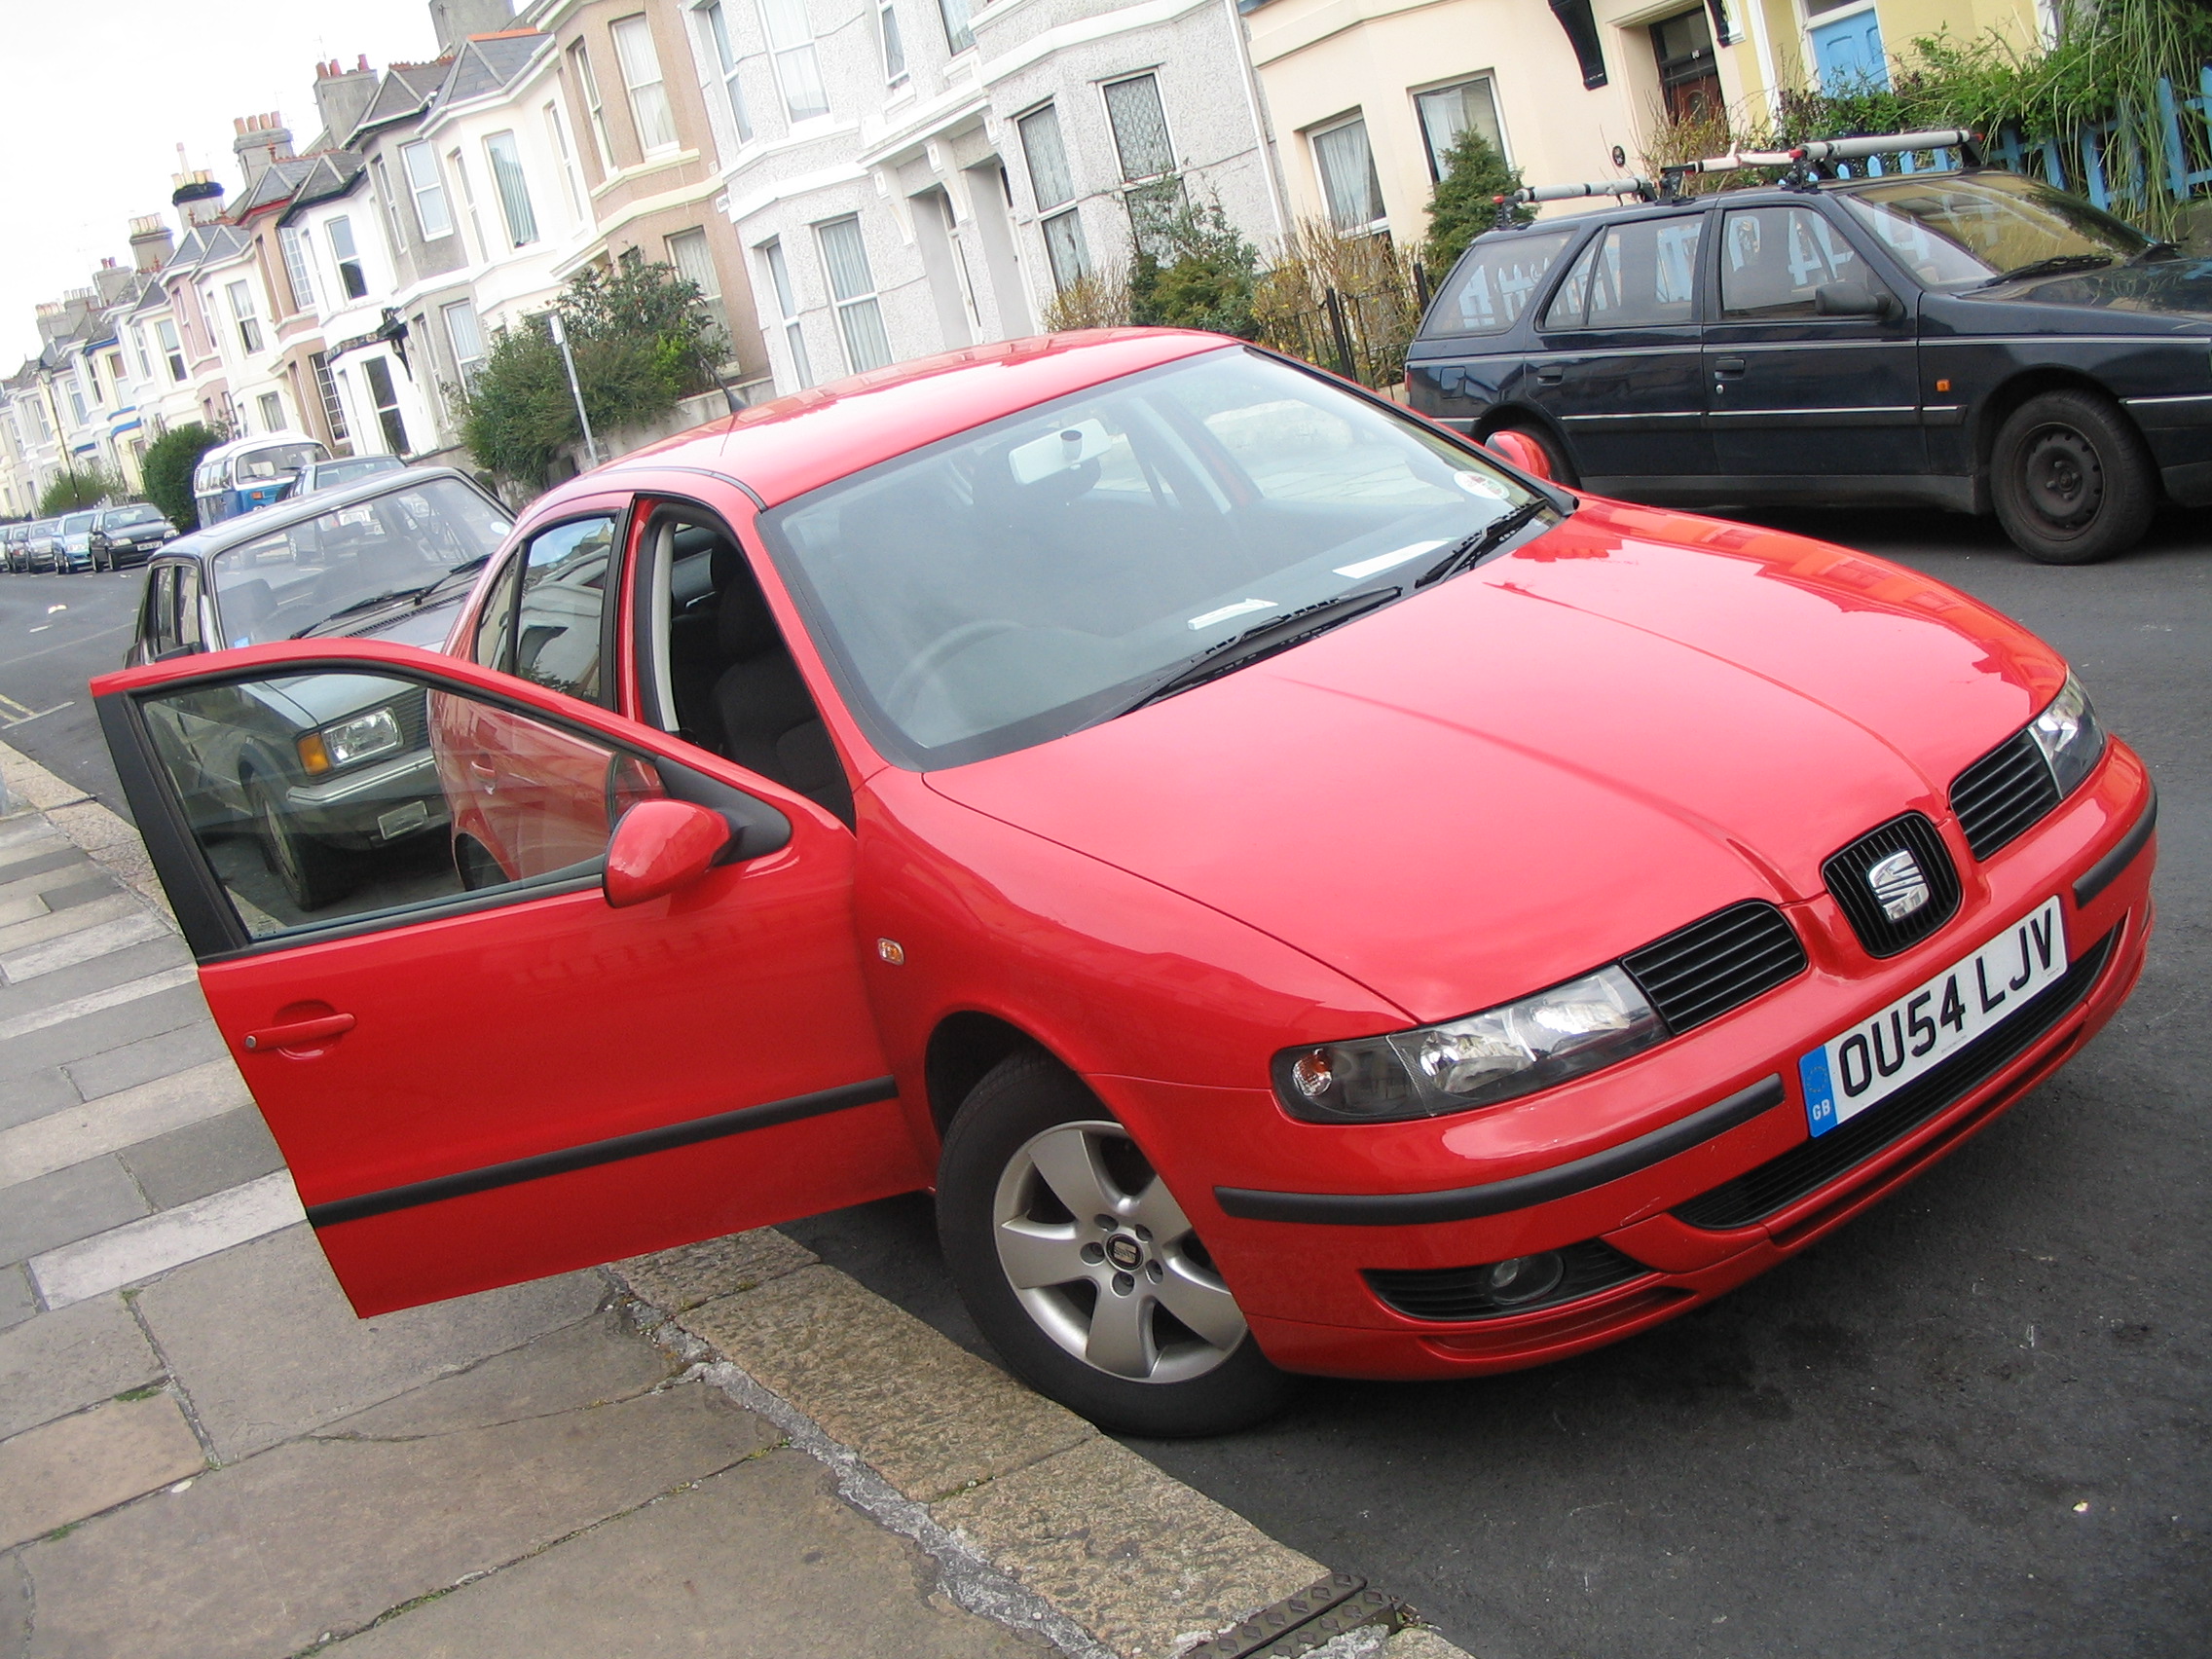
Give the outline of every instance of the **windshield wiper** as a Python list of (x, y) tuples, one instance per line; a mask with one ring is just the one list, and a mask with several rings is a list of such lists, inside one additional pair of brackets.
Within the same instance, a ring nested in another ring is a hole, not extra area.
[(345, 617), (406, 601), (416, 600), (427, 594), (438, 584), (434, 582), (415, 587), (387, 591), (353, 602), (337, 609), (292, 635), (292, 639), (304, 638)]
[(1538, 497), (1508, 512), (1460, 541), (1416, 579), (1415, 587), (1423, 587), (1468, 568), (1498, 547), (1503, 541), (1534, 519), (1553, 503)]
[(1142, 694), (1108, 717), (1117, 718), (1293, 646), (1400, 596), (1403, 589), (1395, 586), (1339, 595), (1260, 623), (1211, 646), (1153, 682)]
[(460, 578), (472, 577), (488, 562), (490, 555), (480, 555), (453, 567), (422, 592), (425, 595), (442, 590)]
[(2164, 240), (2156, 240), (2124, 261), (2125, 266), (2134, 267), (2156, 261), (2171, 260), (2182, 257), (2182, 250), (2178, 243)]
[(2108, 254), (2069, 254), (2046, 258), (2007, 271), (1976, 285), (1984, 288), (2014, 280), (2106, 268), (2115, 262)]

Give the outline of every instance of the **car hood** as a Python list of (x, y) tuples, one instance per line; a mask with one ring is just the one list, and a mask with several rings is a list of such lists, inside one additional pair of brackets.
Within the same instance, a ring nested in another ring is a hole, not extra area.
[(1985, 290), (1972, 290), (1952, 297), (1971, 303), (2029, 304), (2034, 306), (2212, 321), (2212, 260), (2182, 257), (2157, 260), (2140, 266), (2112, 266), (2100, 270), (2004, 283)]
[(452, 628), (455, 608), (471, 591), (465, 583), (422, 605), (409, 602), (359, 617), (348, 617), (316, 629), (312, 632), (371, 638), (436, 650), (442, 647)]
[(2032, 636), (1949, 588), (1888, 563), (1781, 533), (1593, 499), (1557, 530), (1464, 575), (1162, 703), (1038, 747), (928, 776), (936, 792), (1224, 911), (1331, 965), (1423, 1021), (1449, 1017), (1566, 979), (1746, 897), (1798, 902), (1821, 890), (1821, 862), (1860, 833), (1910, 807), (1940, 813), (1951, 778), (2032, 718), (2064, 680), (2064, 665)]

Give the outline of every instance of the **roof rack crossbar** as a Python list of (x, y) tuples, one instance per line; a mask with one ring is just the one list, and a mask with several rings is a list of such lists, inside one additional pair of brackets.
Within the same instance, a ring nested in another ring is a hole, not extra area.
[(1523, 203), (1535, 203), (1605, 196), (1618, 198), (1628, 196), (1647, 197), (1654, 191), (1651, 182), (1641, 177), (1632, 176), (1604, 181), (1526, 187), (1514, 192), (1511, 199)]
[(1794, 158), (1815, 163), (1844, 161), (1899, 152), (1959, 148), (1978, 155), (1978, 134), (1967, 129), (1939, 129), (1904, 133), (1862, 136), (1811, 141), (1795, 147)]

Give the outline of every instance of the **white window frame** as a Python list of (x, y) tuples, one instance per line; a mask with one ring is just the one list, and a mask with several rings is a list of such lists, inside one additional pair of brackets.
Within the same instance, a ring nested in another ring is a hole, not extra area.
[[(267, 431), (275, 433), (285, 429), (281, 395), (273, 389), (258, 394), (256, 402), (257, 412)], [(271, 413), (272, 404), (276, 413)]]
[[(1363, 109), (1356, 108), (1342, 116), (1306, 129), (1304, 135), (1328, 222), (1341, 234), (1350, 236), (1370, 234), (1387, 229), (1387, 209), (1381, 191), (1380, 174), (1375, 162), (1372, 142)], [(1375, 186), (1375, 216), (1361, 223), (1351, 224), (1340, 221), (1330, 193), (1320, 141), (1324, 138), (1346, 130), (1359, 127), (1367, 163), (1368, 176)]]
[(1435, 150), (1422, 110), (1422, 99), (1480, 84), (1485, 88), (1497, 135), (1496, 146), (1502, 159), (1511, 166), (1512, 153), (1497, 93), (1496, 74), (1493, 69), (1456, 76), (1437, 83), (1409, 89), (1409, 97), (1432, 182), (1442, 179), (1442, 156)]
[(409, 247), (398, 209), (398, 199), (390, 183), (386, 159), (381, 153), (371, 160), (373, 189), (386, 221), (394, 253)]
[[(455, 227), (434, 146), (425, 139), (399, 146), (399, 154), (409, 189), (417, 225), (425, 242), (455, 234)], [(427, 166), (429, 177), (424, 181), (419, 160)], [(441, 228), (433, 229), (431, 207)]]
[[(1165, 102), (1157, 69), (1150, 69), (1132, 74), (1118, 75), (1099, 83), (1099, 94), (1108, 129), (1116, 149), (1116, 163), (1124, 185), (1140, 185), (1178, 175), (1177, 149), (1164, 106)], [(1149, 80), (1153, 85), (1154, 100), (1160, 112), (1161, 128), (1166, 145), (1167, 166), (1149, 173), (1132, 173), (1123, 146), (1121, 133), (1113, 119), (1113, 105), (1110, 95), (1113, 88)]]
[[(804, 0), (756, 0), (788, 123), (793, 127), (828, 118), (831, 112), (827, 87), (822, 74), (816, 39)], [(810, 80), (820, 107), (808, 106), (803, 113), (793, 95), (794, 77)], [(779, 23), (785, 25), (783, 37), (779, 42)], [(793, 32), (792, 24), (803, 30), (803, 35)], [(803, 64), (803, 78), (797, 75)]]
[[(899, 360), (889, 341), (883, 316), (880, 294), (858, 213), (817, 223), (814, 228), (848, 372), (860, 375)], [(839, 293), (836, 262), (831, 249), (831, 233), (842, 233), (849, 226), (866, 286)], [(884, 355), (881, 362), (866, 361), (870, 319), (874, 335), (881, 338)]]
[(647, 14), (641, 12), (609, 21), (609, 38), (614, 47), (634, 130), (643, 156), (649, 158), (679, 149), (681, 139)]
[(278, 229), (279, 246), (296, 312), (311, 313), (316, 310), (314, 282), (312, 269), (313, 249), (303, 231), (297, 227), (283, 226)]
[(557, 97), (544, 102), (541, 112), (563, 185), (571, 226), (580, 223), (586, 215), (581, 179), (575, 166), (574, 153), (565, 116)]
[[(508, 129), (487, 135), (483, 141), (488, 169), (492, 175), (509, 248), (522, 248), (539, 240), (541, 234), (522, 160), (522, 152), (517, 131)], [(506, 152), (503, 157), (498, 147), (503, 141)]]
[(976, 44), (973, 28), (973, 15), (969, 0), (935, 0), (950, 54), (955, 56), (974, 50)]
[(912, 84), (896, 9), (896, 0), (875, 0), (874, 6), (878, 51), (884, 71), (886, 88), (910, 90)]
[[(490, 246), (485, 237), (469, 172), (461, 150), (458, 145), (447, 153), (446, 159), (458, 182), (469, 230), (475, 245), (477, 260), (487, 263), (491, 256)], [(463, 253), (467, 252), (467, 239), (463, 240)]]
[(726, 107), (739, 145), (750, 143), (754, 135), (754, 129), (740, 80), (739, 56), (730, 37), (725, 0), (711, 0), (700, 9), (714, 52), (716, 68), (723, 87)]
[(161, 348), (172, 384), (182, 384), (188, 377), (187, 361), (175, 320), (170, 317), (158, 317), (155, 321), (156, 339)]
[(761, 244), (758, 250), (769, 276), (769, 285), (776, 298), (779, 315), (783, 322), (798, 390), (815, 385), (809, 354), (805, 344), (798, 306), (781, 240), (778, 237)]
[[(488, 352), (481, 322), (470, 300), (466, 298), (442, 304), (438, 309), (459, 378), (463, 387), (472, 387), (476, 374), (480, 370)], [(457, 318), (464, 320), (465, 331), (471, 338), (464, 342), (462, 328), (456, 328)], [(473, 344), (473, 353), (466, 349)]]
[(244, 352), (248, 355), (258, 354), (264, 348), (260, 320), (253, 303), (250, 283), (242, 277), (226, 283), (225, 296)]
[(604, 104), (586, 41), (579, 38), (568, 48), (568, 56), (576, 73), (580, 97), (584, 105), (604, 176), (614, 172), (615, 166), (604, 117)]
[[(325, 222), (324, 230), (338, 276), (338, 301), (349, 303), (367, 299), (370, 286), (365, 266), (348, 215), (335, 215)], [(361, 293), (353, 294), (345, 281), (346, 268), (350, 263), (360, 277)]]

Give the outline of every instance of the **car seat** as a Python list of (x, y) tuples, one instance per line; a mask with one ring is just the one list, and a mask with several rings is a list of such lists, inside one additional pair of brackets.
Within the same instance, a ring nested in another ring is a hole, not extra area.
[(851, 826), (854, 816), (850, 785), (821, 715), (784, 643), (779, 628), (749, 567), (732, 548), (728, 577), (721, 587), (717, 615), (718, 644), (727, 665), (715, 682), (712, 704), (720, 734), (719, 752), (734, 762), (808, 796)]

